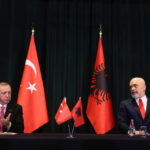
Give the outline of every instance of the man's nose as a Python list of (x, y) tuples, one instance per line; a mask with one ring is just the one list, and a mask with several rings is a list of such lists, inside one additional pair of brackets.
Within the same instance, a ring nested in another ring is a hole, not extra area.
[(6, 97), (10, 96), (9, 95), (9, 93), (6, 93)]
[(131, 91), (132, 91), (136, 88), (133, 87), (131, 87)]

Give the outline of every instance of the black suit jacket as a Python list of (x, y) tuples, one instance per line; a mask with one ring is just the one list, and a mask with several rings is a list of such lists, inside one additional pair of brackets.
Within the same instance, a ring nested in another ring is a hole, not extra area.
[(133, 118), (136, 130), (139, 130), (141, 125), (147, 126), (147, 129), (149, 133), (150, 131), (150, 100), (148, 97), (147, 103), (146, 114), (144, 120), (142, 117), (138, 106), (135, 100), (134, 99), (130, 99), (122, 101), (120, 104), (120, 106), (117, 117), (117, 121), (118, 127), (121, 133), (127, 133), (129, 126), (131, 118), (132, 120)]
[[(10, 112), (11, 114), (10, 120), (11, 122), (11, 126), (9, 130), (9, 132), (23, 133), (24, 129), (24, 127), (23, 114), (21, 105), (14, 103), (9, 103), (7, 106), (5, 114), (4, 118), (5, 117), (6, 118)], [(5, 131), (7, 130), (4, 126), (3, 130)]]

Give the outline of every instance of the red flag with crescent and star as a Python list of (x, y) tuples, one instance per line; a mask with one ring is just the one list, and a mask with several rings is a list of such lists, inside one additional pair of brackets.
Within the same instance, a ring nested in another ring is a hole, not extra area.
[(90, 90), (90, 96), (89, 94), (88, 100), (86, 112), (88, 118), (92, 125), (94, 129), (97, 134), (104, 134), (113, 128), (115, 124), (114, 119), (113, 111), (112, 107), (112, 103), (110, 95), (110, 92), (107, 86), (107, 80), (108, 76), (106, 72), (105, 61), (103, 49), (102, 40), (102, 32), (100, 32), (100, 37), (99, 39), (97, 52), (95, 64), (94, 69), (92, 76)]
[(81, 96), (72, 110), (72, 114), (74, 121), (75, 128), (76, 127), (78, 127), (84, 124), (85, 124), (83, 113), (82, 105)]
[(58, 125), (59, 125), (71, 119), (72, 119), (72, 115), (70, 110), (68, 106), (66, 101), (66, 97), (64, 97), (61, 103), (55, 116), (55, 119)]
[(23, 109), (24, 127), (24, 133), (30, 133), (34, 131), (40, 127), (45, 124), (49, 121), (47, 108), (46, 104), (46, 100), (43, 83), (40, 69), (36, 48), (34, 37), (34, 30), (32, 30), (32, 34), (31, 36), (30, 43), (27, 56), (25, 63), (23, 74), (19, 90), (17, 103), (21, 105), (22, 105)]

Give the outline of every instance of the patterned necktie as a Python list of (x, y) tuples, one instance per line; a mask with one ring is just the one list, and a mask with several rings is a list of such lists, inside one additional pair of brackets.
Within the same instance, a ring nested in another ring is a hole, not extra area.
[(141, 99), (139, 99), (139, 107), (143, 120), (145, 117), (145, 111), (143, 103)]
[[(3, 106), (1, 106), (0, 111), (0, 119), (3, 119), (4, 118), (4, 114), (6, 113), (4, 113), (5, 107)], [(1, 122), (0, 125), (0, 132), (3, 132), (3, 128)]]

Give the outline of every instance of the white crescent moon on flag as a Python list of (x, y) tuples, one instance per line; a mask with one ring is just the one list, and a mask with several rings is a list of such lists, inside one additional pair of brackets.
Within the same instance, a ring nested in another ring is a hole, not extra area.
[(25, 65), (26, 65), (30, 66), (33, 70), (35, 74), (35, 78), (36, 76), (36, 68), (34, 64), (29, 60), (28, 59), (25, 61)]

